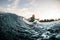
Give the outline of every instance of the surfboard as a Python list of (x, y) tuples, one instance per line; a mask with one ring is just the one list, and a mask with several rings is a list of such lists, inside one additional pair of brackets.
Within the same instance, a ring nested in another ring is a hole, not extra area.
[(30, 22), (28, 21), (24, 18), (23, 17), (24, 22), (28, 24), (29, 25), (34, 25), (38, 22), (33, 21), (35, 22)]

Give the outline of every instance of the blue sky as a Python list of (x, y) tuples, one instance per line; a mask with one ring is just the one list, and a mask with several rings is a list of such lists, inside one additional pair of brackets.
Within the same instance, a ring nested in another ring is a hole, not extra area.
[(0, 0), (0, 6), (2, 7), (6, 7), (8, 5), (8, 1), (6, 0)]
[(36, 16), (36, 18), (44, 19), (48, 19), (55, 18), (53, 19), (58, 18), (60, 18), (60, 0), (0, 0), (0, 11), (2, 11), (14, 13), (18, 15), (23, 16), (26, 18), (32, 17), (30, 16), (33, 14), (37, 15)]

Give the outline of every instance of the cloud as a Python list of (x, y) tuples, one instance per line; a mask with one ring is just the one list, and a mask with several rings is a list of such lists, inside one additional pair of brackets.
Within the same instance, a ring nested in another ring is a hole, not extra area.
[(15, 7), (17, 7), (20, 0), (16, 0), (13, 2)]
[[(36, 18), (44, 19), (45, 18), (46, 19), (46, 18), (52, 18), (55, 17), (56, 18), (59, 17), (60, 15), (58, 15), (60, 12), (59, 10), (60, 10), (60, 4), (59, 3), (60, 3), (60, 1), (56, 0), (51, 1), (51, 0), (48, 1), (47, 0), (44, 1), (44, 0), (25, 0), (26, 2), (24, 2), (24, 6), (22, 2), (22, 0), (10, 0), (9, 2), (11, 2), (12, 1), (12, 3), (7, 5), (7, 8), (4, 8), (4, 11), (6, 11), (6, 12), (11, 12), (11, 13), (14, 13), (18, 15), (20, 15), (25, 17), (28, 18), (28, 15), (30, 17), (32, 14), (35, 14), (36, 15)], [(22, 5), (18, 5), (20, 1)], [(20, 8), (19, 6), (21, 6), (22, 8)], [(23, 5), (23, 6), (22, 5)], [(18, 8), (19, 7), (19, 8)]]
[(7, 2), (11, 3), (7, 5), (7, 8), (17, 8), (18, 4), (20, 0), (10, 0)]
[(2, 7), (0, 7), (0, 12), (5, 12), (6, 9)]
[(27, 17), (25, 16), (30, 14), (31, 16), (32, 12), (31, 12), (26, 8), (21, 9), (19, 8), (7, 8), (7, 10), (5, 11), (10, 12), (17, 14), (18, 15), (24, 16)]
[[(11, 4), (7, 5), (7, 8), (5, 8), (5, 12), (8, 12), (15, 13), (15, 14), (23, 16), (27, 18), (26, 14), (27, 15), (31, 15), (34, 13), (28, 10), (30, 9), (28, 8), (23, 7), (22, 9), (17, 7), (20, 0), (14, 0)], [(10, 2), (12, 0), (8, 1)], [(30, 16), (30, 17), (31, 17), (32, 16)]]

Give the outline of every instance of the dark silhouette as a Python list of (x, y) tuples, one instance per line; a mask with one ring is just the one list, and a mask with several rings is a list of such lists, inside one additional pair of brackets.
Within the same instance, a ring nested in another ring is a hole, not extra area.
[(60, 18), (56, 19), (49, 19), (39, 20), (39, 22), (47, 22), (58, 21), (60, 20)]

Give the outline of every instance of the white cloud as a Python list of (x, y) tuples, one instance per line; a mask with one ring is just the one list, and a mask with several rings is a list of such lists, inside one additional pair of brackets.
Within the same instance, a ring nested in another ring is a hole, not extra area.
[(14, 1), (13, 4), (14, 2), (14, 7), (17, 7), (20, 0), (14, 0)]
[(0, 12), (5, 12), (6, 9), (1, 7), (0, 8)]
[(11, 0), (8, 2), (12, 1), (12, 3), (7, 5), (7, 7), (13, 8), (11, 7), (16, 8), (17, 8), (18, 4), (20, 0)]
[(7, 12), (17, 13), (15, 14), (23, 16), (27, 18), (31, 17), (32, 14), (35, 14), (36, 16), (36, 18), (45, 19), (49, 18), (48, 19), (52, 18), (56, 18), (60, 17), (60, 10), (59, 12), (60, 8), (60, 3), (59, 5), (60, 1), (56, 1), (56, 0), (55, 1), (51, 1), (51, 0), (50, 1), (46, 1), (36, 0), (29, 0), (30, 2), (25, 5), (29, 7), (23, 7), (22, 9), (17, 7), (20, 0), (14, 0), (11, 4), (7, 5), (8, 7), (3, 9)]

